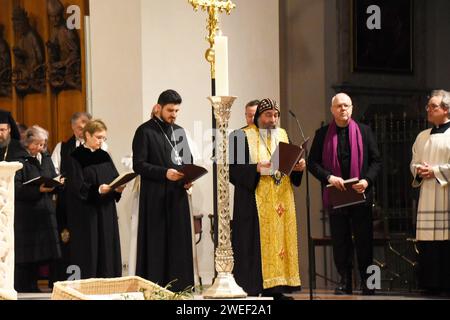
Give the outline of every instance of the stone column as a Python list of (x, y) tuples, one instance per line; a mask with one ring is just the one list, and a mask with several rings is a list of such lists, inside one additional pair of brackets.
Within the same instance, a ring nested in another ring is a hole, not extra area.
[(15, 264), (14, 247), (14, 179), (16, 171), (22, 169), (22, 164), (18, 162), (0, 162), (0, 300), (17, 300), (17, 293), (14, 288), (14, 268)]

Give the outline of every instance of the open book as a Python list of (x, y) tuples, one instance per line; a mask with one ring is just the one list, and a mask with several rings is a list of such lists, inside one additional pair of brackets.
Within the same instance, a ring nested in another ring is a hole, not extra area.
[(185, 175), (183, 179), (186, 183), (187, 183), (193, 182), (209, 172), (205, 169), (205, 168), (191, 164), (184, 164), (178, 171), (184, 174)]
[(280, 142), (276, 149), (271, 158), (272, 168), (273, 170), (277, 170), (288, 176), (291, 174), (295, 166), (304, 155), (309, 139), (308, 137), (302, 145), (302, 146)]
[(43, 183), (45, 188), (54, 188), (59, 187), (64, 185), (60, 182), (61, 175), (54, 178), (43, 177), (41, 176), (29, 180), (23, 183), (23, 185), (41, 186)]
[(129, 182), (134, 179), (138, 176), (138, 174), (134, 172), (127, 172), (120, 175), (115, 179), (108, 185), (111, 189), (112, 191), (121, 186)]
[(330, 184), (326, 186), (329, 190), (329, 196), (330, 202), (333, 208), (333, 209), (337, 209), (358, 204), (366, 202), (366, 197), (364, 193), (359, 193), (351, 187), (360, 181), (357, 177), (352, 179), (344, 180), (344, 184), (346, 189), (345, 191), (341, 191), (336, 188)]

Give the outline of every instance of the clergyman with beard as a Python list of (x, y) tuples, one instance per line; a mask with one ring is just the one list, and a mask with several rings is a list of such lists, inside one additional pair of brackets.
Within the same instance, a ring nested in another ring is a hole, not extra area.
[(293, 299), (283, 294), (299, 290), (301, 286), (298, 259), (298, 246), (296, 213), (293, 186), (300, 186), (305, 165), (305, 160), (301, 159), (289, 177), (274, 169), (270, 162), (272, 155), (280, 142), (290, 143), (286, 130), (278, 127), (280, 110), (275, 100), (269, 99), (263, 99), (258, 105), (254, 119), (254, 123), (230, 135), (230, 181), (235, 186), (234, 199), (234, 209), (232, 225), (232, 239), (235, 262), (234, 273), (236, 281), (250, 296), (264, 295), (283, 300)]
[(179, 112), (182, 98), (175, 90), (165, 90), (158, 98), (153, 118), (140, 126), (136, 131), (133, 142), (133, 170), (141, 176), (137, 244), (136, 276), (137, 275), (166, 287), (170, 282), (172, 291), (180, 291), (194, 284), (194, 279), (190, 214), (187, 190), (193, 185), (183, 180), (184, 175), (179, 171), (182, 165), (192, 163), (192, 157), (185, 130), (175, 123)]
[[(20, 143), (21, 142), (17, 139), (12, 138), (11, 131), (11, 121), (15, 123), (11, 116), (9, 112), (0, 111), (0, 161), (15, 161), (19, 159), (26, 152)], [(17, 130), (17, 127), (14, 128)]]

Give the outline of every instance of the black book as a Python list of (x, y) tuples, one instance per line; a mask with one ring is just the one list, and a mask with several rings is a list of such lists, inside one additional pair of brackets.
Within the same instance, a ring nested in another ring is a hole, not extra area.
[(299, 161), (305, 154), (306, 149), (309, 138), (307, 138), (302, 144), (301, 146), (280, 142), (272, 156), (271, 159), (272, 166), (274, 170), (277, 170), (288, 176), (291, 174), (295, 166)]
[(364, 193), (359, 193), (351, 187), (360, 181), (358, 178), (352, 178), (354, 179), (345, 180), (344, 183), (346, 189), (345, 191), (341, 191), (336, 188), (330, 184), (326, 186), (329, 188), (329, 199), (333, 209), (337, 209), (354, 205), (366, 202), (366, 197)]
[(59, 187), (64, 185), (59, 181), (60, 177), (60, 176), (53, 178), (44, 177), (40, 176), (33, 179), (31, 179), (23, 183), (23, 185), (41, 186), (43, 183), (45, 188), (54, 188)]
[(138, 176), (138, 174), (134, 172), (128, 172), (120, 175), (115, 179), (108, 185), (111, 189), (111, 191), (112, 191), (121, 186), (129, 182), (134, 179)]
[(190, 183), (195, 181), (201, 177), (208, 173), (208, 172), (205, 168), (191, 164), (184, 164), (178, 171), (184, 174), (184, 178), (183, 179), (186, 183)]

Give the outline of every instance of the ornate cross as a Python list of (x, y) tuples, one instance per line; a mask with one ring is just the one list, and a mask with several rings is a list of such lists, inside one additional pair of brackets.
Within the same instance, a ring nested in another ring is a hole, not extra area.
[(193, 7), (196, 12), (200, 7), (204, 11), (208, 12), (207, 26), (208, 34), (206, 38), (210, 45), (210, 48), (206, 51), (205, 56), (206, 60), (211, 64), (211, 73), (213, 80), (215, 77), (215, 53), (214, 48), (216, 31), (220, 30), (219, 29), (219, 13), (223, 13), (224, 11), (230, 16), (231, 12), (236, 6), (231, 0), (187, 0)]

